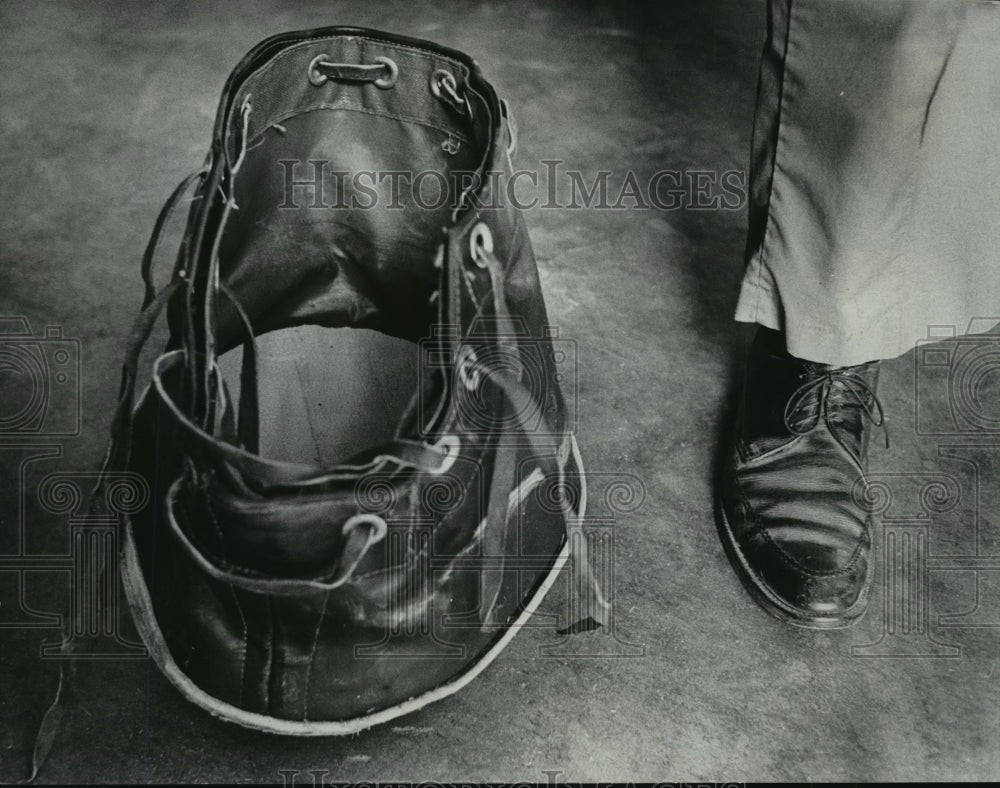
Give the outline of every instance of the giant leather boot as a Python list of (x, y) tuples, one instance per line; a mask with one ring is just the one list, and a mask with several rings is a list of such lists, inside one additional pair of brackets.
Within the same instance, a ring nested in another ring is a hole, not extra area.
[[(556, 353), (527, 229), (520, 214), (497, 194), (489, 172), (510, 173), (510, 112), (469, 56), (428, 42), (357, 28), (325, 28), (278, 35), (257, 45), (234, 70), (224, 88), (207, 163), (168, 200), (143, 263), (147, 299), (128, 343), (123, 384), (105, 468), (142, 476), (156, 503), (124, 522), (122, 577), (136, 625), (158, 667), (186, 698), (223, 719), (266, 731), (304, 735), (349, 734), (420, 708), (460, 689), (481, 672), (523, 626), (572, 554), (575, 588), (587, 594), (589, 618), (603, 624), (608, 609), (588, 568), (580, 528), (587, 494), (580, 456), (559, 382), (563, 354)], [(161, 231), (189, 186), (195, 191), (172, 277), (157, 295), (151, 270)], [(162, 310), (170, 327), (166, 351), (144, 372), (140, 352)], [(378, 173), (409, 175), (411, 190), (399, 192)]]

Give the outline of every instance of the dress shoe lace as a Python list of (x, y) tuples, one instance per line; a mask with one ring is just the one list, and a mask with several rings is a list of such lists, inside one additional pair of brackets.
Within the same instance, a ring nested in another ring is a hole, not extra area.
[[(875, 426), (883, 430), (886, 448), (889, 449), (889, 437), (883, 408), (875, 392), (866, 380), (850, 368), (831, 368), (816, 376), (811, 376), (792, 393), (785, 407), (784, 416), (785, 427), (794, 435), (804, 435), (812, 431), (822, 420), (836, 437), (836, 433), (830, 419), (830, 402), (835, 392), (840, 391), (848, 400), (856, 403), (865, 417)], [(809, 413), (803, 418), (802, 411), (811, 405)], [(856, 452), (847, 450), (860, 462)], [(815, 393), (815, 403), (809, 402)]]

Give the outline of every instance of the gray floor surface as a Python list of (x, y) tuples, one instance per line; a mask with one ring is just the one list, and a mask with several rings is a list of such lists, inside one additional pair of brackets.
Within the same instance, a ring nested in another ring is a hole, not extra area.
[[(51, 757), (38, 778), (45, 782), (280, 781), (284, 769), (308, 784), (315, 769), (331, 780), (646, 780), (817, 780), (1000, 778), (1000, 563), (1000, 436), (952, 429), (946, 381), (916, 351), (885, 364), (881, 394), (891, 420), (892, 448), (873, 442), (871, 469), (887, 494), (877, 545), (878, 576), (870, 613), (853, 629), (822, 633), (784, 626), (757, 608), (740, 586), (719, 545), (713, 518), (712, 462), (749, 332), (731, 321), (741, 270), (746, 214), (743, 205), (728, 209), (529, 210), (527, 216), (552, 321), (577, 346), (579, 438), (597, 492), (619, 479), (642, 487), (644, 498), (634, 511), (605, 510), (614, 531), (615, 631), (579, 637), (550, 653), (558, 638), (549, 626), (525, 630), (480, 678), (456, 696), (389, 725), (346, 739), (299, 740), (258, 734), (221, 722), (190, 705), (144, 660), (83, 661)], [(203, 160), (220, 91), (228, 72), (252, 45), (275, 32), (331, 24), (363, 25), (429, 38), (471, 53), (514, 110), (521, 130), (515, 165), (544, 173), (542, 161), (557, 159), (591, 177), (606, 169), (617, 187), (631, 170), (643, 182), (660, 169), (714, 173), (746, 171), (764, 2), (599, 2), (266, 2), (126, 3), (2, 2), (0, 21), (0, 316), (24, 316), (36, 336), (57, 325), (81, 357), (79, 436), (0, 440), (0, 554), (66, 552), (67, 515), (39, 510), (34, 487), (52, 472), (93, 470), (100, 459), (117, 388), (123, 342), (142, 294), (137, 264), (156, 214), (175, 184)], [(58, 662), (40, 657), (40, 646), (59, 640), (52, 618), (65, 597), (66, 575), (53, 570), (20, 571), (9, 560), (0, 571), (0, 780), (21, 777), (36, 724), (55, 687)], [(52, 411), (49, 432), (73, 431), (72, 396)], [(558, 613), (565, 597), (557, 588), (543, 610)]]

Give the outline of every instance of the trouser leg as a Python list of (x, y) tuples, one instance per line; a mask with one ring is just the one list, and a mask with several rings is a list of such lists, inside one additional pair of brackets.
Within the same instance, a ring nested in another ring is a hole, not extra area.
[(821, 363), (845, 365), (900, 355), (933, 330), (950, 325), (960, 334), (998, 322), (1000, 309), (1000, 224), (995, 218), (1000, 199), (1000, 4), (974, 0), (770, 0), (768, 34), (761, 65), (751, 164), (751, 198), (747, 262), (736, 318), (783, 331), (791, 354)]

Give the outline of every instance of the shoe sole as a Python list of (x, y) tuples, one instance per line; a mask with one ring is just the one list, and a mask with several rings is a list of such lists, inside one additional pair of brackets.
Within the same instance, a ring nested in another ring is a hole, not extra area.
[(717, 527), (724, 550), (740, 581), (760, 607), (780, 621), (802, 628), (816, 630), (830, 630), (845, 629), (857, 623), (866, 612), (875, 573), (869, 568), (864, 586), (858, 599), (845, 613), (839, 616), (811, 616), (785, 602), (760, 581), (750, 567), (738, 545), (730, 527), (721, 497), (715, 496), (715, 502)]

